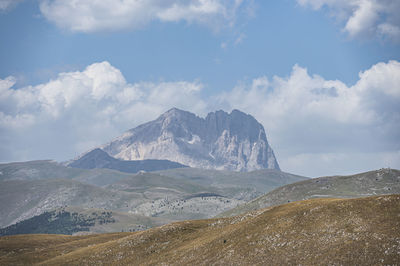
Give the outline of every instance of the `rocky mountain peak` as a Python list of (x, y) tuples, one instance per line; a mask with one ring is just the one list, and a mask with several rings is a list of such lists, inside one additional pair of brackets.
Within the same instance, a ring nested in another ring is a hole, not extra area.
[(192, 113), (175, 108), (172, 108), (160, 116), (155, 120), (132, 129), (123, 135), (100, 148), (116, 158), (124, 160), (163, 159), (174, 161), (186, 165), (199, 168), (247, 171), (266, 168), (273, 169), (280, 169), (272, 150), (268, 143), (264, 128), (253, 116), (234, 109), (230, 114), (221, 110), (209, 113), (204, 119)]

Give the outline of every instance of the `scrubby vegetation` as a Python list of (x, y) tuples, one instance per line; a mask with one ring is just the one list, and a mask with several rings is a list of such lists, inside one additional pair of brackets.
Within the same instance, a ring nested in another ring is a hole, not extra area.
[(315, 178), (298, 182), (283, 186), (271, 191), (264, 195), (244, 204), (218, 215), (220, 217), (225, 217), (238, 215), (250, 211), (291, 202), (315, 198), (356, 198), (377, 195), (400, 194), (400, 171), (395, 169), (382, 169), (348, 176), (335, 176)]
[(10, 236), (0, 237), (0, 265), (7, 265), (40, 263), (44, 265), (96, 265), (100, 264), (115, 265), (269, 265), (397, 265), (400, 260), (400, 194), (354, 199), (315, 199), (290, 203), (229, 218), (179, 222), (140, 232), (97, 235), (78, 237), (38, 235)]
[(0, 235), (2, 236), (6, 235), (25, 234), (65, 234), (70, 235), (77, 232), (87, 231), (97, 223), (101, 224), (114, 223), (115, 221), (111, 212), (105, 211), (100, 213), (94, 212), (90, 215), (85, 215), (74, 212), (69, 212), (63, 209), (55, 210), (56, 211), (45, 212), (39, 215), (17, 223), (6, 228), (0, 229)]

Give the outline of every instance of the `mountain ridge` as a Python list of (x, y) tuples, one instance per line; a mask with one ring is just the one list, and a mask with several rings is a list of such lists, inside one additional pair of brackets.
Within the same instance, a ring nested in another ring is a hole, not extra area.
[(223, 213), (219, 214), (218, 217), (225, 217), (237, 215), (250, 211), (269, 207), (291, 202), (317, 198), (356, 198), (368, 196), (392, 194), (396, 193), (400, 195), (400, 170), (392, 169), (380, 169), (372, 171), (346, 176), (331, 176), (315, 178), (301, 181), (279, 187), (263, 195)]
[(104, 151), (98, 148), (96, 148), (83, 155), (79, 158), (66, 164), (67, 166), (75, 168), (86, 169), (91, 169), (104, 168), (116, 170), (126, 173), (136, 173), (142, 171), (157, 171), (178, 168), (183, 168), (188, 166), (167, 160), (154, 160), (156, 159), (138, 160), (132, 161), (116, 159)]
[(240, 171), (249, 171), (267, 168), (281, 170), (274, 153), (268, 142), (264, 127), (252, 116), (235, 109), (230, 113), (221, 110), (209, 113), (204, 119), (192, 113), (175, 108), (172, 108), (154, 120), (128, 130), (120, 136), (103, 145), (97, 147), (106, 152), (111, 156), (118, 159), (127, 160), (159, 159), (173, 161), (191, 167), (209, 169)]

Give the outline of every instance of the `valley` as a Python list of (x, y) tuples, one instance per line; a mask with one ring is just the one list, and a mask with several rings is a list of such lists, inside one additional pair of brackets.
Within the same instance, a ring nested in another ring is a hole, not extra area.
[(259, 265), (271, 264), (332, 265), (350, 264), (373, 265), (394, 265), (399, 262), (400, 238), (400, 195), (387, 195), (354, 199), (315, 199), (295, 202), (260, 210), (229, 218), (224, 218), (178, 222), (139, 232), (106, 234), (82, 236), (47, 235), (29, 235), (7, 236), (0, 238), (0, 264), (5, 265), (31, 264), (50, 265), (91, 265), (95, 264), (148, 265), (208, 265), (212, 264)]
[[(132, 215), (150, 217), (142, 221), (141, 228), (148, 228), (161, 223), (153, 223), (152, 218), (156, 218), (164, 223), (189, 219), (200, 219), (209, 218), (242, 204), (282, 185), (305, 179), (305, 177), (297, 176), (274, 170), (260, 170), (252, 172), (236, 172), (185, 168), (130, 174), (108, 169), (81, 169), (68, 167), (52, 161), (35, 161), (22, 163), (0, 164), (0, 170), (3, 174), (0, 183), (0, 227), (3, 228), (44, 213), (64, 207), (73, 207), (81, 210), (100, 209), (107, 211), (120, 212)], [(110, 232), (126, 230), (125, 226), (110, 228)], [(133, 218), (132, 225), (137, 222)]]

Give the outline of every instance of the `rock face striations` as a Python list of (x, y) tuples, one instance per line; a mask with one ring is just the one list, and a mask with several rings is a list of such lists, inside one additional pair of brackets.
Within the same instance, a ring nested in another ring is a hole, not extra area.
[(272, 150), (268, 143), (263, 126), (253, 117), (237, 110), (233, 110), (230, 114), (223, 111), (210, 112), (205, 118), (201, 118), (189, 112), (173, 108), (165, 113), (155, 120), (141, 125), (128, 131), (121, 136), (99, 148), (115, 158), (125, 160), (135, 160), (154, 159), (174, 161), (192, 167), (210, 169), (242, 171), (249, 171), (266, 168), (279, 170), (279, 166)]

